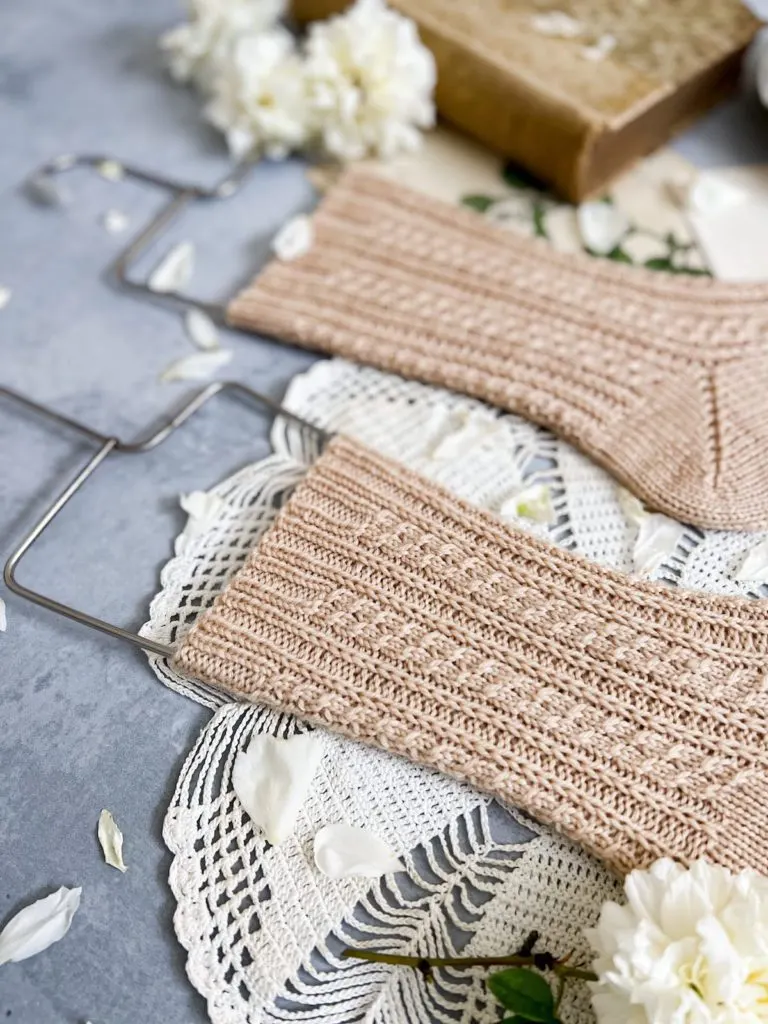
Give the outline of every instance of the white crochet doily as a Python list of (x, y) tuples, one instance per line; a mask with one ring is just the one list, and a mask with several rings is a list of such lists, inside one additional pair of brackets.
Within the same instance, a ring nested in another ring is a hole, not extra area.
[[(325, 736), (325, 755), (293, 837), (273, 848), (256, 832), (234, 796), (231, 783), (232, 760), (255, 730), (286, 734), (300, 727), (294, 720), (253, 706), (229, 703), (219, 708), (187, 759), (165, 821), (164, 836), (174, 858), (169, 879), (178, 903), (174, 927), (188, 954), (188, 977), (206, 999), (213, 1024), (276, 1022), (403, 1024), (489, 1024), (500, 1018), (484, 987), (485, 972), (443, 970), (429, 987), (415, 971), (342, 959), (345, 946), (414, 955), (500, 955), (514, 951), (531, 929), (541, 933), (538, 949), (586, 957), (581, 930), (595, 921), (602, 901), (618, 896), (618, 884), (601, 865), (578, 848), (460, 784), (402, 760), (335, 736)], [(546, 524), (516, 518), (516, 525), (541, 533), (595, 561), (630, 572), (636, 528), (627, 524), (611, 477), (545, 430), (455, 394), (340, 361), (320, 362), (292, 382), (284, 405), (325, 428), (351, 434), (436, 480), (468, 500), (497, 512), (520, 487), (539, 481), (548, 486), (556, 521)], [(239, 566), (318, 453), (314, 436), (278, 420), (273, 430), (274, 455), (216, 486), (217, 515), (211, 524), (191, 523), (176, 543), (176, 557), (166, 566), (145, 634), (164, 642), (176, 643)], [(365, 879), (330, 880), (316, 871), (311, 841), (320, 826), (342, 821), (372, 829), (402, 856), (407, 870), (373, 883)], [(750, 592), (730, 578), (756, 536), (689, 529), (655, 575), (672, 583), (724, 593)], [(214, 708), (223, 703), (220, 695), (176, 674), (162, 659), (152, 656), (153, 668), (164, 683)], [(562, 1008), (563, 1019), (571, 1024), (593, 1021), (586, 989), (573, 986)]]

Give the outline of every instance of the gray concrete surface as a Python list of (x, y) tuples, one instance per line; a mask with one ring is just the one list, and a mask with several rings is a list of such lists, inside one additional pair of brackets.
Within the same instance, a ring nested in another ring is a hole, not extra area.
[[(8, 631), (0, 639), (0, 926), (20, 905), (61, 885), (83, 885), (83, 905), (66, 940), (39, 957), (0, 968), (0, 1020), (15, 1024), (156, 1024), (203, 1024), (206, 1009), (185, 978), (183, 953), (172, 932), (173, 899), (166, 883), (170, 858), (161, 841), (161, 821), (181, 762), (209, 712), (158, 685), (140, 654), (12, 598), (0, 587), (8, 606)], [(12, 302), (0, 315), (0, 380), (104, 429), (131, 436), (184, 394), (186, 385), (160, 385), (157, 374), (171, 359), (191, 351), (178, 318), (110, 291), (99, 274), (122, 241), (106, 232), (98, 219), (108, 208), (119, 208), (138, 225), (159, 202), (153, 191), (76, 172), (65, 180), (73, 202), (64, 209), (36, 209), (20, 195), (19, 184), (32, 167), (60, 152), (99, 151), (211, 183), (228, 167), (220, 142), (200, 121), (196, 99), (166, 80), (156, 48), (156, 35), (179, 16), (172, 0), (7, 0), (0, 10), (0, 284), (13, 288)], [(212, 406), (152, 457), (111, 463), (65, 513), (23, 568), (24, 581), (134, 629), (140, 625), (183, 518), (176, 500), (180, 491), (207, 486), (267, 451), (266, 423), (235, 403)], [(174, 235), (201, 241), (194, 287), (207, 297), (224, 297), (263, 260), (268, 239), (282, 219), (312, 201), (300, 167), (295, 164), (259, 167), (240, 198), (185, 216)], [(0, 555), (4, 560), (25, 526), (64, 483), (88, 450), (77, 441), (0, 402)], [(683, 152), (701, 164), (768, 161), (768, 123), (752, 105), (734, 102), (716, 112), (679, 143)], [(234, 335), (225, 339), (236, 351), (232, 374), (276, 395), (312, 358), (287, 348)], [(110, 807), (126, 834), (126, 876), (103, 865), (94, 834), (100, 808)]]

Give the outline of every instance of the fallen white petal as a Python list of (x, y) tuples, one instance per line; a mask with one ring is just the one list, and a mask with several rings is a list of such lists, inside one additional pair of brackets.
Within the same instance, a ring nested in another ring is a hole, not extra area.
[(154, 269), (148, 280), (148, 286), (153, 292), (164, 293), (178, 291), (186, 286), (189, 282), (193, 273), (195, 252), (194, 245), (189, 241), (179, 243), (172, 248)]
[(122, 849), (123, 845), (123, 835), (109, 810), (103, 809), (100, 815), (98, 825), (98, 839), (103, 851), (105, 862), (124, 873), (127, 869), (123, 859)]
[(546, 36), (565, 38), (574, 38), (580, 35), (583, 27), (576, 19), (561, 11), (552, 11), (536, 15), (531, 18), (530, 24), (535, 31)]
[(374, 878), (404, 869), (402, 861), (379, 837), (365, 829), (339, 823), (322, 827), (314, 838), (314, 858), (317, 869), (329, 878), (337, 879), (355, 876)]
[(557, 518), (552, 505), (550, 488), (546, 484), (537, 483), (519, 489), (511, 496), (504, 501), (500, 509), (501, 518), (521, 517), (540, 523), (552, 524)]
[(0, 286), (0, 310), (4, 309), (10, 301), (12, 296), (12, 292), (10, 288), (4, 286)]
[(219, 349), (219, 336), (217, 328), (212, 319), (200, 309), (192, 308), (185, 313), (185, 327), (189, 338), (199, 349), (207, 351)]
[(69, 201), (69, 193), (56, 182), (53, 177), (43, 172), (32, 177), (26, 183), (26, 191), (29, 197), (36, 203), (46, 206), (60, 206)]
[(160, 378), (162, 382), (185, 381), (199, 381), (208, 379), (231, 360), (233, 356), (233, 351), (225, 349), (218, 349), (214, 351), (196, 353), (173, 362), (165, 369)]
[(121, 181), (125, 175), (125, 170), (122, 164), (114, 160), (104, 160), (96, 165), (99, 174), (104, 178), (111, 181)]
[(689, 188), (687, 193), (686, 204), (689, 210), (703, 214), (718, 214), (740, 204), (746, 199), (747, 195), (745, 191), (732, 183), (719, 178), (714, 174), (699, 174)]
[(263, 832), (267, 840), (275, 846), (292, 834), (299, 813), (324, 752), (324, 743), (321, 734), (311, 732), (295, 735), (288, 739), (281, 739), (267, 734), (257, 734), (252, 737), (247, 749), (238, 753), (233, 766), (232, 783), (236, 796), (251, 819)]
[(735, 581), (744, 582), (768, 583), (768, 540), (763, 540), (750, 550), (745, 557), (740, 568), (734, 576)]
[(602, 202), (588, 202), (577, 207), (577, 217), (580, 233), (585, 246), (594, 253), (602, 255), (608, 254), (616, 247), (627, 232), (630, 226), (627, 216), (615, 204)]
[(633, 553), (634, 569), (637, 574), (650, 575), (662, 565), (676, 549), (684, 534), (684, 528), (680, 523), (660, 513), (649, 513), (640, 521), (638, 534)]
[(226, 503), (223, 498), (213, 492), (195, 491), (180, 496), (180, 506), (189, 516), (185, 532), (186, 536), (194, 538), (206, 532), (220, 518), (223, 511), (226, 507)]
[(7, 624), (6, 607), (4, 600), (0, 597), (0, 632), (5, 632), (7, 628)]
[(17, 962), (38, 954), (63, 937), (69, 929), (72, 919), (80, 904), (81, 888), (70, 889), (63, 887), (56, 892), (25, 907), (12, 918), (0, 934), (0, 965), (9, 962)]
[(473, 412), (464, 412), (452, 417), (451, 424), (454, 428), (434, 445), (430, 454), (434, 460), (452, 460), (465, 455), (473, 449), (485, 445), (505, 431), (502, 421), (494, 417), (483, 416)]
[(102, 222), (105, 229), (111, 234), (118, 234), (124, 232), (128, 226), (129, 221), (126, 215), (120, 211), (115, 209), (110, 209), (103, 215)]
[(593, 62), (599, 62), (606, 58), (617, 47), (617, 40), (615, 36), (608, 34), (604, 34), (591, 46), (583, 48), (581, 52), (583, 58)]
[(640, 500), (626, 488), (617, 485), (616, 490), (616, 495), (623, 514), (629, 523), (639, 527), (644, 519), (650, 514)]
[(287, 221), (274, 237), (271, 244), (272, 251), (279, 260), (287, 262), (297, 259), (310, 251), (314, 240), (314, 231), (311, 219), (306, 214), (298, 215)]

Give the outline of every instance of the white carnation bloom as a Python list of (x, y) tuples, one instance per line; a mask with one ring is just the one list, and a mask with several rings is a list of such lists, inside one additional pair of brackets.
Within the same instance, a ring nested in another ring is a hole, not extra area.
[(277, 160), (305, 143), (307, 135), (307, 101), (302, 65), (296, 52), (293, 37), (285, 30), (278, 27), (267, 32), (243, 38), (235, 45), (230, 59), (219, 66), (211, 82), (209, 103), (205, 112), (208, 119), (225, 134), (230, 151), (237, 159), (264, 154)]
[(436, 82), (433, 56), (421, 42), (414, 22), (387, 8), (383, 0), (358, 0), (347, 12), (311, 26), (306, 46), (306, 72), (315, 129), (327, 153), (341, 160), (353, 160), (372, 155), (388, 158), (400, 152), (417, 149), (421, 140), (420, 130), (433, 126), (435, 115), (432, 93)]
[(628, 905), (604, 904), (598, 926), (586, 935), (597, 955), (593, 967), (600, 981), (592, 984), (594, 1007), (600, 1024), (763, 1024), (768, 1021), (768, 881), (750, 870), (735, 874), (700, 860), (687, 869), (665, 858), (646, 871), (633, 871), (624, 882)]
[(243, 37), (272, 29), (285, 12), (286, 0), (188, 0), (189, 20), (161, 36), (160, 45), (167, 52), (171, 73), (177, 80), (186, 82), (193, 79), (204, 91), (209, 88), (216, 69), (229, 61), (236, 42)]

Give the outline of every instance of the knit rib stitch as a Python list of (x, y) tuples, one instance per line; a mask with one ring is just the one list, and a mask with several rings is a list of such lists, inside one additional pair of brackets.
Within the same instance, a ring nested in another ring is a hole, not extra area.
[(688, 863), (702, 856), (731, 868), (751, 867), (768, 873), (767, 831), (768, 619), (765, 602), (707, 595), (629, 579), (515, 529), (354, 441), (337, 437), (316, 462), (242, 568), (187, 636), (176, 656), (176, 668), (242, 698), (257, 701), (456, 776), (554, 825), (622, 872), (667, 855)]
[(589, 257), (557, 253), (544, 240), (523, 238), (489, 224), (473, 212), (449, 206), (362, 170), (349, 170), (324, 199), (314, 217), (315, 244), (305, 256), (289, 263), (274, 261), (228, 306), (230, 324), (473, 395), (547, 427), (582, 449), (650, 505), (680, 520), (714, 528), (755, 530), (768, 528), (768, 420), (763, 411), (768, 378), (768, 288), (762, 284), (736, 285), (630, 267)]

